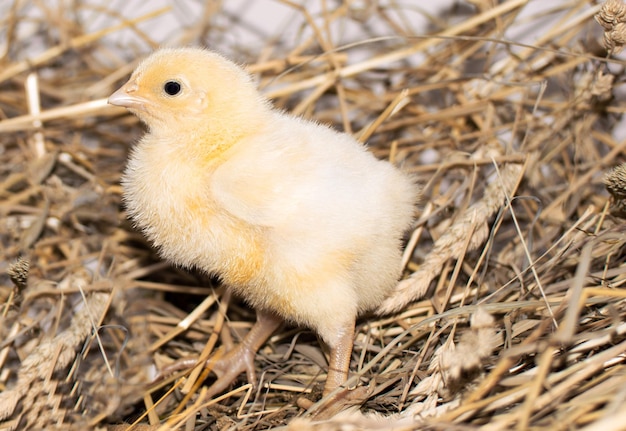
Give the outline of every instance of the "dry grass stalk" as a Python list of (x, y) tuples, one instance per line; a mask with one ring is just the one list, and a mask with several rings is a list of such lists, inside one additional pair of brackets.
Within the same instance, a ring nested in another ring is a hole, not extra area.
[[(212, 46), (248, 63), (263, 90), (279, 106), (355, 133), (381, 158), (391, 158), (425, 185), (424, 210), (405, 257), (407, 276), (382, 309), (383, 317), (369, 316), (358, 326), (350, 384), (369, 385), (371, 395), (361, 410), (346, 411), (324, 423), (312, 422), (294, 399), (307, 392), (316, 400), (326, 365), (324, 354), (306, 331), (286, 327), (257, 355), (259, 386), (242, 385), (207, 403), (200, 403), (206, 373), (199, 370), (149, 386), (158, 369), (181, 358), (197, 359), (237, 340), (250, 326), (254, 316), (240, 302), (226, 298), (204, 275), (177, 270), (160, 261), (127, 222), (120, 201), (119, 177), (130, 143), (142, 133), (135, 119), (105, 105), (105, 99), (133, 68), (135, 60), (160, 43), (134, 25), (159, 14), (177, 20), (176, 10), (158, 10), (130, 20), (103, 6), (97, 6), (98, 16), (108, 17), (109, 25), (93, 30), (77, 19), (81, 5), (72, 3), (72, 13), (62, 13), (40, 2), (12, 2), (4, 18), (6, 39), (0, 81), (0, 295), (4, 302), (0, 316), (0, 428), (147, 430), (166, 429), (427, 429), (480, 428), (491, 429), (623, 429), (625, 338), (626, 228), (619, 217), (623, 199), (623, 168), (608, 169), (625, 161), (626, 142), (617, 138), (624, 107), (619, 71), (626, 63), (615, 56), (624, 46), (625, 5), (619, 0), (593, 6), (582, 0), (553, 2), (542, 14), (529, 14), (526, 0), (475, 1), (427, 18), (428, 26), (415, 28), (411, 19), (418, 13), (393, 2), (321, 2), (318, 13), (307, 3), (267, 0), (285, 6), (302, 25), (292, 38), (256, 33), (265, 46), (255, 50), (223, 35), (255, 29), (214, 2), (208, 2), (190, 26), (187, 21), (168, 41)], [(38, 49), (19, 31), (27, 20), (37, 23)], [(141, 44), (118, 44), (109, 37), (125, 27)], [(518, 43), (513, 37), (530, 29), (543, 28), (531, 43)], [(359, 31), (352, 39), (341, 36), (344, 25)], [(101, 347), (90, 338), (97, 327)], [(543, 25), (546, 16), (554, 19), (550, 30)], [(610, 203), (602, 181), (613, 196)]]
[[(436, 242), (419, 269), (408, 278), (400, 282), (391, 297), (386, 300), (377, 311), (380, 315), (399, 311), (412, 301), (421, 298), (426, 294), (431, 282), (449, 259), (458, 259), (463, 254), (474, 250), (483, 244), (489, 233), (487, 222), (503, 205), (505, 201), (505, 196), (512, 196), (516, 190), (522, 168), (518, 165), (509, 165), (503, 171), (502, 177), (496, 180), (487, 187), (483, 199), (467, 208), (461, 215), (443, 234)], [(465, 238), (472, 238), (465, 248), (463, 243)]]
[[(18, 378), (14, 388), (0, 393), (0, 419), (5, 419), (11, 415), (19, 415), (21, 427), (26, 427), (42, 429), (51, 424), (64, 421), (65, 410), (59, 408), (60, 399), (64, 394), (54, 396), (58, 382), (50, 377), (58, 371), (65, 370), (75, 358), (77, 347), (83, 345), (85, 341), (94, 330), (94, 318), (96, 322), (106, 313), (106, 309), (109, 299), (109, 295), (104, 293), (92, 293), (75, 312), (66, 330), (62, 331), (53, 338), (44, 340), (23, 360), (17, 373)], [(87, 280), (73, 276), (72, 284), (87, 284)], [(41, 400), (41, 393), (49, 394), (50, 398), (45, 404), (38, 404)], [(21, 403), (21, 412), (16, 413), (17, 403)]]

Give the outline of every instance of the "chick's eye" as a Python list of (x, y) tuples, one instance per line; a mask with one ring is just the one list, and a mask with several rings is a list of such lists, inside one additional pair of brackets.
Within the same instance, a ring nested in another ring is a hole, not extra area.
[(180, 83), (176, 81), (167, 81), (164, 85), (163, 89), (168, 95), (173, 96), (174, 96), (180, 93), (181, 89), (182, 88)]

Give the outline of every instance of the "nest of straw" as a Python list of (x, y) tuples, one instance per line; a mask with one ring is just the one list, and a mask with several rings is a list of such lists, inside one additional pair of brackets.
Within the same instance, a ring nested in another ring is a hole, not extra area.
[[(358, 321), (350, 382), (370, 386), (366, 403), (319, 424), (296, 401), (305, 395), (316, 401), (326, 368), (324, 352), (307, 329), (286, 327), (273, 337), (255, 358), (259, 380), (254, 387), (242, 380), (217, 400), (202, 399), (207, 374), (200, 368), (151, 385), (156, 370), (180, 358), (212, 354), (225, 339), (241, 337), (254, 321), (254, 313), (203, 274), (180, 270), (161, 261), (125, 219), (119, 180), (129, 148), (143, 132), (135, 117), (105, 104), (106, 97), (124, 81), (139, 59), (158, 44), (139, 24), (156, 17), (180, 20), (180, 9), (152, 10), (132, 21), (111, 9), (74, 2), (13, 2), (2, 17), (4, 42), (0, 73), (0, 419), (0, 429), (200, 430), (211, 429), (461, 429), (624, 429), (626, 418), (626, 304), (624, 300), (626, 226), (623, 222), (626, 169), (607, 170), (625, 160), (626, 142), (619, 138), (624, 98), (621, 75), (625, 64), (618, 55), (625, 38), (626, 7), (618, 0), (592, 6), (588, 1), (551, 2), (541, 13), (529, 13), (525, 0), (467, 1), (428, 17), (428, 27), (414, 30), (410, 18), (421, 11), (391, 2), (324, 2), (314, 11), (280, 0), (302, 23), (294, 39), (262, 33), (215, 2), (207, 2), (192, 24), (181, 22), (169, 43), (207, 45), (248, 64), (263, 92), (282, 108), (356, 135), (376, 153), (415, 175), (425, 188), (422, 213), (407, 245), (405, 277), (380, 315), (366, 316)], [(253, 49), (225, 36), (236, 28), (255, 32), (262, 48)], [(108, 19), (95, 31), (83, 17), (86, 11)], [(122, 30), (133, 35), (134, 44), (109, 38)], [(352, 39), (336, 36), (342, 25), (355, 29)], [(530, 43), (515, 39), (528, 32), (536, 34)]]

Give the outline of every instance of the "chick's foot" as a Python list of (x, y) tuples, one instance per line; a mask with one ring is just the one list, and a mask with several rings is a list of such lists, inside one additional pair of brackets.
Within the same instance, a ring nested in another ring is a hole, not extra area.
[[(245, 371), (249, 382), (255, 385), (256, 381), (256, 374), (254, 368), (254, 360), (255, 352), (243, 344), (239, 344), (229, 351), (223, 354), (223, 349), (219, 349), (213, 356), (204, 362), (203, 366), (207, 368), (217, 376), (217, 380), (211, 385), (206, 394), (206, 398), (209, 399), (226, 389), (241, 373)], [(200, 364), (196, 358), (189, 358), (180, 360), (165, 367), (161, 370), (153, 382), (158, 382), (177, 372), (190, 370)]]
[(254, 365), (254, 358), (256, 353), (272, 334), (282, 323), (282, 319), (272, 314), (258, 311), (256, 322), (240, 344), (220, 358), (210, 358), (206, 364), (218, 377), (208, 390), (206, 397), (210, 398), (221, 392), (225, 389), (236, 379), (238, 375), (245, 371), (247, 376), (248, 382), (254, 385), (257, 383)]
[(248, 382), (256, 386), (256, 375), (254, 367), (254, 362), (255, 352), (243, 344), (239, 344), (233, 349), (223, 355), (217, 355), (206, 361), (205, 366), (211, 370), (218, 378), (209, 388), (206, 394), (206, 399), (209, 399), (222, 392), (245, 370), (247, 376)]
[[(206, 397), (208, 399), (225, 390), (242, 372), (246, 372), (248, 382), (254, 385), (257, 383), (254, 365), (254, 357), (258, 350), (282, 323), (282, 319), (272, 314), (258, 311), (257, 320), (242, 342), (229, 351), (222, 355), (219, 352), (205, 362), (205, 367), (209, 368), (219, 378), (209, 387)], [(155, 381), (161, 380), (166, 376), (178, 371), (186, 370), (195, 367), (199, 362), (195, 359), (183, 359), (166, 367), (160, 372)]]

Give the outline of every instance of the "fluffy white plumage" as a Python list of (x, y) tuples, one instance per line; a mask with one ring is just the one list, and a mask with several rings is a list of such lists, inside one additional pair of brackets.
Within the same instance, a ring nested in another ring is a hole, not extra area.
[[(217, 276), (259, 312), (259, 322), (242, 345), (259, 347), (282, 320), (314, 329), (331, 348), (331, 363), (325, 394), (346, 380), (356, 315), (379, 305), (400, 277), (401, 238), (412, 222), (418, 189), (409, 178), (387, 162), (378, 160), (350, 136), (276, 110), (259, 94), (246, 71), (216, 53), (197, 48), (161, 49), (142, 62), (126, 85), (111, 96), (110, 103), (127, 107), (148, 125), (149, 131), (134, 149), (123, 178), (124, 198), (129, 215), (165, 258), (182, 266), (197, 267)], [(229, 352), (227, 361), (244, 364), (234, 371), (221, 370), (220, 363), (215, 368), (221, 376), (213, 393), (222, 390), (244, 369), (252, 376), (248, 347)]]

